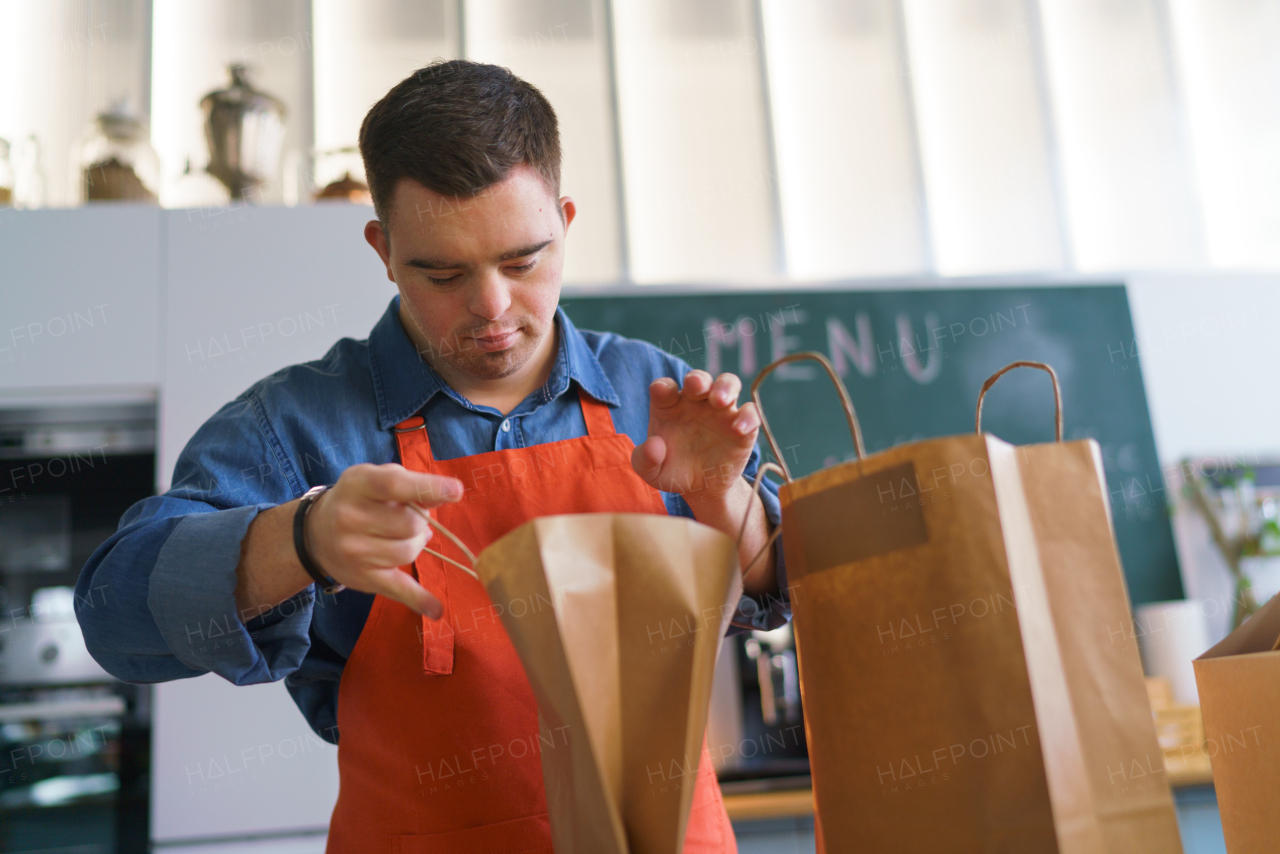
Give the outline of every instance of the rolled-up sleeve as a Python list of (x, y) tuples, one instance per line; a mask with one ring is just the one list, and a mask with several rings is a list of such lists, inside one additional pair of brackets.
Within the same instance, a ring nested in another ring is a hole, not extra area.
[(164, 543), (151, 574), (147, 598), (148, 607), (168, 648), (181, 663), (194, 670), (215, 672), (238, 685), (280, 680), (298, 668), (309, 647), (308, 631), (313, 603), (312, 589), (272, 607), (254, 608), (245, 613), (238, 612), (235, 598), (236, 572), (243, 536), (257, 513), (271, 505), (258, 505), (183, 516)]
[(235, 599), (236, 570), (245, 533), (258, 512), (290, 500), (301, 490), (280, 472), (292, 471), (251, 398), (246, 396), (224, 407), (199, 430), (180, 456), (174, 472), (175, 485), (168, 493), (140, 501), (125, 514), (116, 533), (95, 552), (82, 570), (77, 587), (76, 612), (90, 653), (108, 672), (127, 682), (157, 682), (214, 672), (238, 685), (279, 680), (299, 667), (309, 648), (309, 628), (314, 593), (312, 587), (279, 604), (239, 613)]

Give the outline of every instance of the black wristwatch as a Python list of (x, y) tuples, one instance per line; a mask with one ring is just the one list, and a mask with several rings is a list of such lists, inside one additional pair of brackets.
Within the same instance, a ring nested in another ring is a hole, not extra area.
[(338, 582), (322, 570), (308, 551), (305, 536), (305, 520), (310, 507), (319, 496), (330, 487), (326, 485), (318, 485), (310, 489), (303, 495), (295, 513), (293, 528), (293, 539), (298, 559), (306, 571), (314, 580), (323, 594), (334, 594), (345, 589), (345, 585)]

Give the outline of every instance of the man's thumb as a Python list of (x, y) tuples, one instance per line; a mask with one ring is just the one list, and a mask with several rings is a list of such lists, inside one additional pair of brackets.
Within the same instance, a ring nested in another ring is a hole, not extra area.
[(631, 456), (631, 460), (634, 471), (644, 480), (652, 486), (660, 489), (658, 479), (667, 451), (664, 440), (657, 436), (651, 436), (643, 443), (634, 449)]

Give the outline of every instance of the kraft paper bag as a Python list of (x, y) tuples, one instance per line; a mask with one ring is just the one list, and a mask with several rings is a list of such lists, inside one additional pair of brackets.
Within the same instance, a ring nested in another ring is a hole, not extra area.
[[(764, 369), (751, 386), (757, 405), (763, 376), (785, 361), (809, 358), (821, 363), (841, 394), (858, 458), (782, 485), (782, 525), (821, 848), (827, 852), (883, 851), (1020, 852), (1181, 852), (1176, 824), (1135, 648), (1115, 645), (1107, 628), (1128, 621), (1128, 605), (1113, 538), (1096, 443), (1088, 441), (1018, 448), (982, 433), (915, 442), (867, 456), (847, 392), (824, 356), (793, 353)], [(1134, 760), (1148, 770), (1142, 780), (1107, 776), (1106, 768), (1134, 776)], [(778, 446), (765, 420), (765, 433), (779, 461)]]
[(1275, 796), (1280, 790), (1280, 596), (1272, 598), (1230, 635), (1196, 659), (1194, 665), (1206, 737), (1202, 746), (1210, 759), (1226, 845), (1229, 852), (1274, 851), (1280, 839), (1280, 816), (1275, 807)]
[[(1054, 376), (1058, 441), (1018, 447), (1018, 462), (1029, 507), (1048, 598), (1085, 759), (1086, 770), (1107, 852), (1177, 852), (1182, 851), (1173, 796), (1165, 774), (1136, 639), (1132, 632), (1118, 630), (1131, 625), (1131, 606), (1114, 536), (1106, 481), (1099, 446), (1094, 440), (1062, 442), (1062, 405)], [(980, 433), (982, 398), (998, 377), (1015, 366), (1050, 368), (1039, 363), (1017, 362), (989, 378), (979, 396), (977, 426)]]
[(484, 583), (523, 664), (537, 701), (544, 744), (555, 744), (541, 753), (554, 848), (557, 854), (677, 854), (681, 850), (700, 761), (716, 657), (742, 589), (736, 543), (727, 535), (690, 519), (649, 514), (576, 514), (535, 518), (493, 543), (474, 560), (475, 575)]

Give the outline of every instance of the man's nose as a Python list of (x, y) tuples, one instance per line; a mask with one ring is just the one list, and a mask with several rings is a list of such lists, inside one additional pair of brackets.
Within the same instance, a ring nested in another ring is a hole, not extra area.
[(512, 302), (508, 286), (496, 269), (481, 277), (472, 293), (469, 308), (472, 313), (489, 321), (497, 320), (507, 311)]

